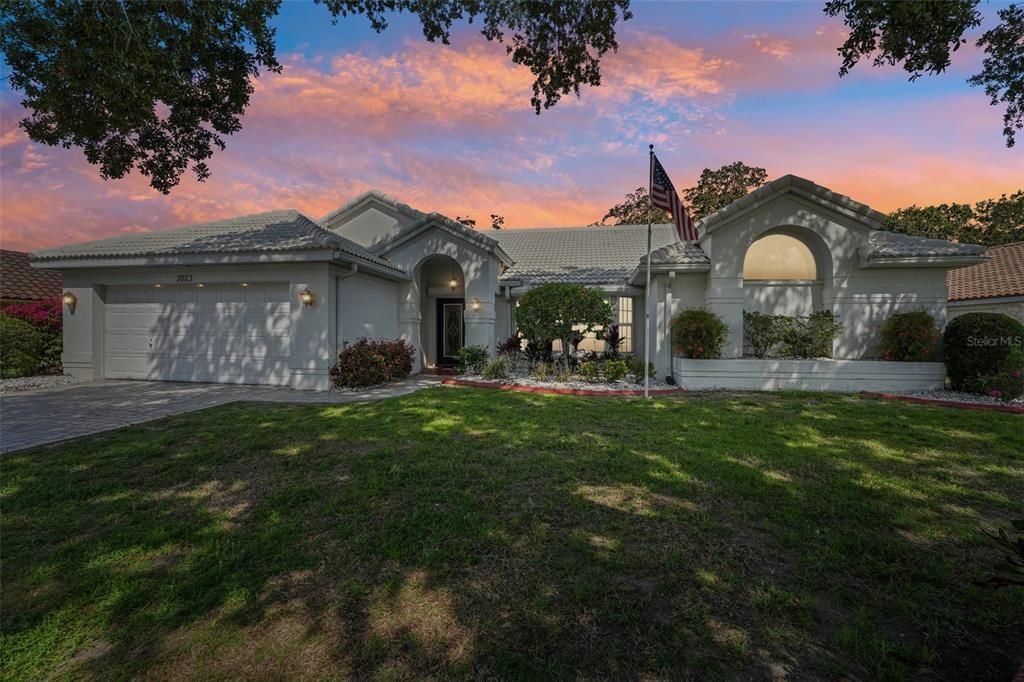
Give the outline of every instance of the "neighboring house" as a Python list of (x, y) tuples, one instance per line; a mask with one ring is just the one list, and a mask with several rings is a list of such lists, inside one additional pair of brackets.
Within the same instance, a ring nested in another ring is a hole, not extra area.
[(62, 278), (59, 272), (32, 267), (28, 253), (8, 250), (0, 250), (0, 306), (12, 303), (21, 303), (60, 298), (62, 291)]
[(883, 213), (791, 174), (770, 183), (698, 222), (699, 244), (677, 244), (671, 225), (654, 226), (651, 291), (645, 291), (646, 226), (474, 230), (437, 213), (424, 213), (376, 191), (368, 192), (316, 222), (295, 211), (278, 211), (40, 251), (32, 255), (36, 266), (60, 270), (77, 303), (65, 316), (65, 369), (84, 378), (126, 378), (286, 384), (299, 388), (325, 389), (340, 346), (362, 336), (406, 339), (417, 348), (415, 370), (452, 361), (463, 343), (491, 348), (514, 331), (515, 300), (535, 284), (554, 281), (579, 282), (605, 291), (634, 351), (642, 353), (645, 306), (652, 317), (652, 358), (661, 375), (671, 366), (669, 321), (684, 306), (705, 306), (719, 314), (730, 328), (725, 357), (741, 356), (743, 310), (797, 313), (833, 309), (846, 326), (833, 351), (837, 358), (872, 357), (881, 323), (894, 311), (925, 307), (944, 325), (946, 313), (946, 274), (949, 269), (983, 262), (982, 247), (880, 232)]
[(992, 260), (968, 267), (950, 271), (948, 277), (949, 300), (948, 305), (948, 314), (950, 318), (970, 312), (997, 312), (1007, 314), (1024, 323), (1024, 241), (990, 248), (984, 253)]

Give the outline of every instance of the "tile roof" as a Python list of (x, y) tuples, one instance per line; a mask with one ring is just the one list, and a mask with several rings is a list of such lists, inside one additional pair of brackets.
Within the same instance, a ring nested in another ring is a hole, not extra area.
[[(515, 264), (501, 276), (501, 281), (520, 280), (528, 283), (569, 282), (590, 285), (625, 283), (637, 266), (641, 257), (646, 255), (646, 225), (626, 225), (622, 226), (606, 226), (485, 230), (480, 231), (498, 242)], [(676, 239), (672, 225), (654, 225), (652, 236), (653, 248), (658, 249), (672, 243)]]
[(249, 215), (169, 229), (121, 236), (39, 251), (32, 254), (33, 261), (123, 257), (262, 252), (280, 252), (334, 249), (366, 261), (401, 272), (399, 268), (352, 241), (325, 229), (294, 209), (287, 209)]
[[(695, 243), (677, 241), (652, 251), (651, 260), (652, 265), (693, 265), (710, 264), (710, 260), (703, 250)], [(647, 258), (645, 253), (640, 258), (640, 264), (646, 263)]]
[(972, 244), (961, 244), (938, 239), (932, 239), (885, 231), (873, 231), (869, 236), (869, 242), (866, 254), (868, 259), (881, 258), (928, 257), (963, 256), (974, 256), (982, 254), (985, 250), (984, 246)]
[(29, 301), (59, 297), (62, 292), (62, 275), (58, 272), (33, 268), (30, 264), (28, 253), (0, 249), (0, 298), (7, 300)]
[(987, 262), (948, 271), (947, 278), (950, 301), (993, 298), (1015, 296), (1024, 296), (1024, 241), (1011, 244), (991, 247), (984, 253), (992, 259)]

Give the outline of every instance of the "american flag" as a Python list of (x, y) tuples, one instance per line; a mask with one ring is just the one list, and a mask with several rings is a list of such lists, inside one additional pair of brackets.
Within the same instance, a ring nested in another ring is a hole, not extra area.
[(652, 154), (651, 201), (653, 206), (670, 212), (672, 216), (679, 239), (683, 241), (696, 241), (698, 237), (697, 230), (683, 205), (671, 181), (656, 156)]

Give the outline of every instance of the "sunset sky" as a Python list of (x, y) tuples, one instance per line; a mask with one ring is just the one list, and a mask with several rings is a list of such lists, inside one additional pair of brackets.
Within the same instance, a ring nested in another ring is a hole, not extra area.
[[(333, 26), (324, 7), (286, 1), (276, 22), (282, 74), (261, 76), (241, 133), (227, 139), (227, 150), (213, 156), (211, 178), (202, 184), (190, 177), (165, 198), (141, 176), (104, 182), (79, 152), (31, 144), (16, 125), (22, 114), (18, 94), (5, 86), (0, 95), (0, 234), (4, 248), (26, 250), (291, 206), (317, 219), (365, 189), (378, 188), (418, 208), (487, 221), (490, 213), (502, 214), (510, 227), (583, 225), (600, 219), (607, 208), (647, 180), (647, 144), (651, 142), (678, 187), (693, 185), (702, 169), (739, 160), (767, 168), (770, 178), (793, 172), (885, 211), (912, 204), (975, 201), (1013, 191), (1024, 185), (1024, 140), (1007, 150), (1001, 135), (1001, 111), (964, 81), (978, 69), (982, 57), (970, 44), (956, 54), (949, 72), (909, 83), (903, 70), (860, 66), (840, 81), (836, 50), (845, 37), (841, 23), (822, 14), (823, 2), (742, 4), (634, 3), (635, 18), (620, 27), (620, 50), (603, 61), (604, 83), (535, 116), (529, 102), (531, 74), (510, 62), (501, 46), (487, 43), (473, 27), (460, 27), (449, 47), (423, 41), (415, 17), (397, 17), (385, 34), (374, 34), (364, 17), (350, 17)], [(999, 3), (982, 5), (990, 26)]]

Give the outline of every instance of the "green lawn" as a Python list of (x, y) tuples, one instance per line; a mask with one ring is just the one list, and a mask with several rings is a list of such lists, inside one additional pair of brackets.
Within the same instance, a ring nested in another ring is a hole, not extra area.
[(452, 386), (376, 403), (339, 406), (231, 405), (7, 457), (2, 462), (2, 674), (7, 680), (57, 677), (254, 678), (763, 678), (778, 674), (804, 679), (1008, 679), (1024, 655), (1024, 590), (987, 591), (972, 586), (1000, 556), (976, 529), (1024, 516), (1024, 418), (818, 394), (710, 394), (652, 401), (524, 395)]

